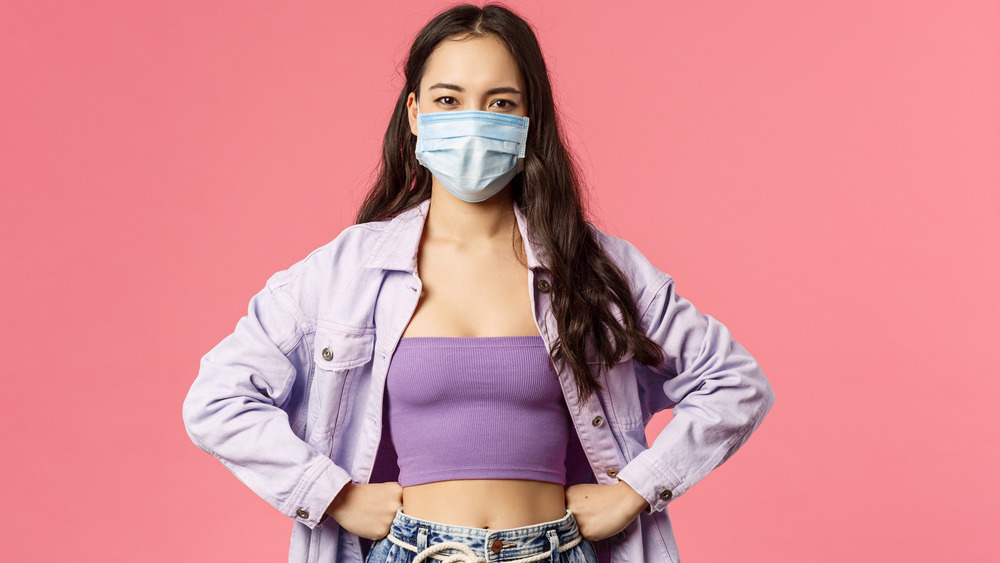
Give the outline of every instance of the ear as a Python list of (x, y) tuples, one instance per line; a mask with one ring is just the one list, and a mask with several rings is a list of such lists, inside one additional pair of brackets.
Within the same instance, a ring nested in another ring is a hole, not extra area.
[(407, 101), (407, 113), (411, 132), (414, 136), (418, 136), (417, 121), (417, 113), (418, 103), (416, 99), (415, 93), (411, 92), (408, 96)]

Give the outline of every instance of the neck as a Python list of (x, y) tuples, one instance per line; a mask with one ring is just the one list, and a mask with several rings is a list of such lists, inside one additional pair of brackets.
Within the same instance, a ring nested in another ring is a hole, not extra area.
[(501, 237), (509, 237), (516, 222), (513, 210), (513, 203), (509, 186), (505, 188), (485, 201), (474, 203), (466, 202), (452, 195), (434, 178), (425, 229), (431, 237), (466, 242), (485, 241)]

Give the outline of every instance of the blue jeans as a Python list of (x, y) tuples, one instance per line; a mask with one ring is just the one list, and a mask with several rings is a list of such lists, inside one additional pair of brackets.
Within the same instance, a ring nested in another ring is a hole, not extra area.
[(405, 515), (400, 507), (397, 512), (387, 537), (376, 540), (367, 556), (364, 563), (438, 563), (446, 558), (455, 563), (597, 563), (598, 559), (591, 543), (580, 535), (575, 519), (570, 511), (560, 520), (511, 529), (495, 530), (442, 524)]

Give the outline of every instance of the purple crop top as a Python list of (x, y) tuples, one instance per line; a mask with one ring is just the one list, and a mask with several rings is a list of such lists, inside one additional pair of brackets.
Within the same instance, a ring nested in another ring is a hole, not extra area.
[(400, 486), (408, 486), (451, 479), (526, 479), (566, 484), (566, 454), (571, 422), (554, 369), (541, 336), (516, 336), (512, 337), (402, 337), (390, 363), (387, 379), (387, 410), (391, 439), (398, 456)]

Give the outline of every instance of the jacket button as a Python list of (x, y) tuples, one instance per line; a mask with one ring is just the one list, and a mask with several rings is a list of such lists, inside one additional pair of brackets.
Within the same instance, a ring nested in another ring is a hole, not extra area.
[(496, 554), (496, 553), (500, 553), (504, 546), (502, 541), (499, 539), (495, 539), (491, 544), (491, 551)]
[(619, 470), (616, 468), (611, 468), (606, 471), (607, 475), (612, 478), (616, 478)]
[(539, 291), (543, 293), (549, 293), (551, 289), (551, 285), (548, 281), (544, 279), (540, 279), (536, 284)]
[(626, 534), (625, 530), (622, 530), (616, 535), (619, 540), (625, 540), (626, 538)]
[(328, 361), (332, 360), (333, 356), (333, 354), (332, 350), (328, 347), (327, 347), (322, 350), (322, 356), (324, 360)]
[(594, 427), (598, 427), (602, 425), (604, 420), (603, 417), (598, 415), (599, 416), (595, 416), (592, 420), (592, 424)]
[(668, 490), (664, 490), (659, 493), (659, 498), (662, 500), (666, 501), (671, 499), (672, 497), (672, 491)]
[(306, 510), (301, 508), (296, 511), (296, 515), (300, 518), (304, 519), (308, 519), (309, 517), (309, 512)]

